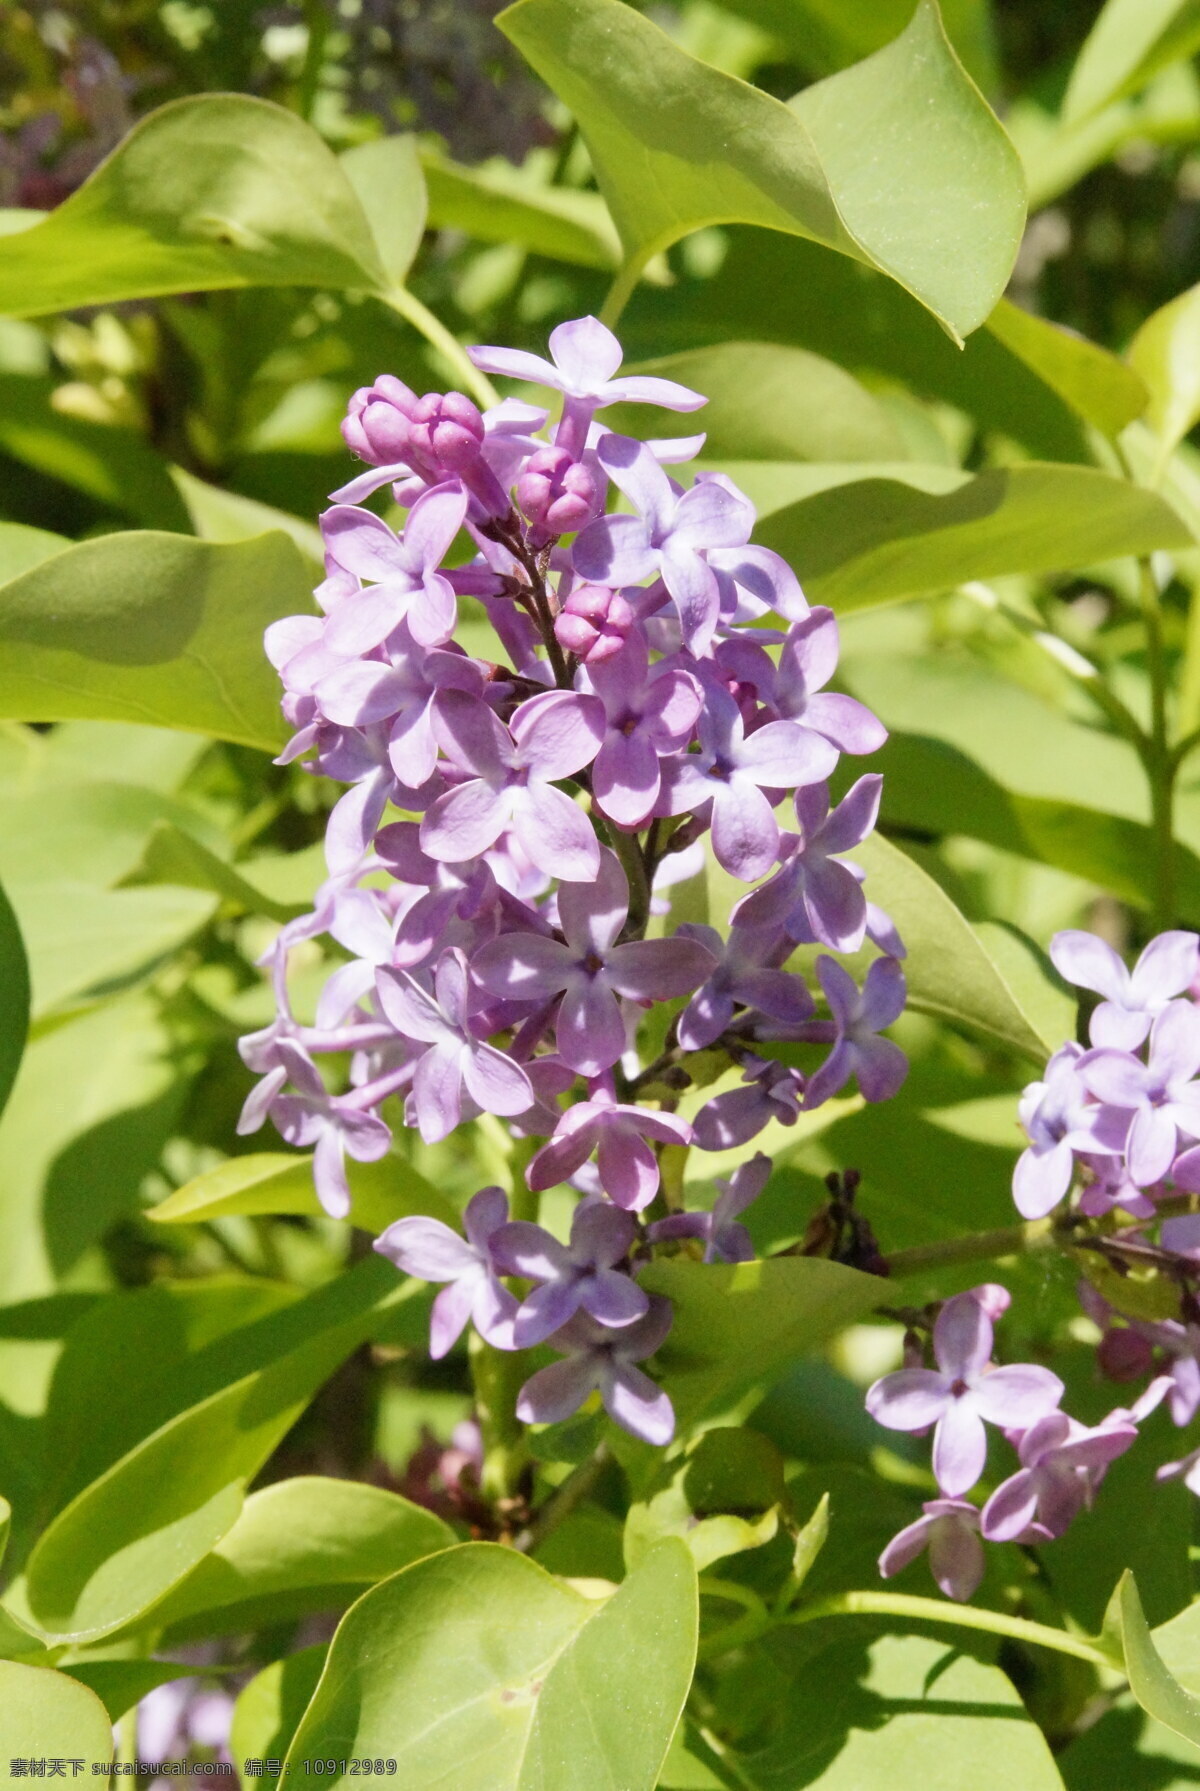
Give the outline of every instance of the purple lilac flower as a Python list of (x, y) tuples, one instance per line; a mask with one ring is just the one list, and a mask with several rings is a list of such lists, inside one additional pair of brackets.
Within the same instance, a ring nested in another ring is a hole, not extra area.
[(1046, 1413), (1024, 1431), (1017, 1446), (1021, 1467), (995, 1490), (982, 1511), (981, 1531), (988, 1540), (1033, 1542), (1053, 1540), (1063, 1535), (1082, 1509), (1090, 1504), (1094, 1491), (1108, 1466), (1131, 1446), (1137, 1437), (1136, 1425), (1122, 1417), (1088, 1430), (1059, 1410)]
[(596, 877), (599, 867), (599, 851), (593, 830), (584, 812), (554, 783), (578, 771), (594, 757), (602, 736), (603, 712), (595, 697), (555, 691), (535, 696), (520, 705), (507, 729), (485, 704), (463, 693), (446, 691), (434, 711), (434, 727), (445, 754), (469, 776), (435, 801), (421, 825), (421, 846), (431, 857), (458, 862), (481, 854), (510, 826), (532, 861), (551, 875), (582, 881)]
[(780, 942), (779, 930), (771, 926), (740, 925), (735, 922), (724, 942), (717, 929), (696, 923), (682, 923), (676, 936), (694, 939), (710, 951), (716, 961), (714, 969), (677, 1021), (677, 1040), (685, 1051), (699, 1051), (712, 1044), (731, 1023), (737, 1005), (787, 1025), (802, 1022), (813, 1013), (813, 1000), (802, 978), (777, 966), (791, 951), (790, 941)]
[(805, 1109), (815, 1108), (838, 1093), (853, 1074), (863, 1096), (869, 1103), (890, 1099), (898, 1091), (907, 1074), (907, 1058), (893, 1041), (877, 1036), (881, 1029), (897, 1020), (906, 1000), (906, 982), (899, 964), (892, 958), (878, 958), (870, 964), (861, 993), (846, 970), (832, 959), (824, 956), (817, 959), (816, 971), (836, 1026), (836, 1038), (830, 1055), (808, 1081), (805, 1096)]
[[(344, 1162), (347, 1156), (359, 1161), (376, 1161), (386, 1155), (391, 1145), (391, 1131), (382, 1120), (356, 1103), (362, 1096), (333, 1097), (302, 1047), (293, 1040), (279, 1039), (274, 1048), (276, 1065), (247, 1100), (237, 1127), (240, 1136), (259, 1129), (268, 1112), (285, 1141), (301, 1148), (314, 1148), (313, 1179), (322, 1206), (333, 1218), (346, 1218), (352, 1201)], [(289, 1081), (298, 1092), (288, 1095), (281, 1091)]]
[(664, 1341), (672, 1322), (670, 1303), (660, 1296), (651, 1296), (649, 1311), (642, 1319), (613, 1331), (581, 1312), (549, 1340), (565, 1359), (535, 1373), (521, 1389), (515, 1410), (522, 1422), (555, 1423), (570, 1417), (594, 1391), (598, 1391), (607, 1413), (628, 1432), (656, 1446), (669, 1442), (674, 1432), (674, 1412), (669, 1398), (636, 1364), (654, 1354)]
[(1105, 1108), (1116, 1111), (1110, 1117), (1131, 1113), (1125, 1145), (1125, 1159), (1131, 1179), (1142, 1188), (1159, 1180), (1169, 1171), (1180, 1138), (1200, 1139), (1200, 1084), (1195, 1079), (1200, 1067), (1200, 1013), (1189, 1001), (1170, 1001), (1152, 1023), (1149, 1040), (1149, 1060), (1145, 1064), (1127, 1052), (1104, 1047), (1086, 1053), (1079, 1063), (1078, 1074), (1085, 1087)]
[(618, 1207), (638, 1212), (654, 1199), (660, 1183), (659, 1161), (648, 1141), (685, 1146), (692, 1140), (692, 1127), (676, 1114), (617, 1102), (603, 1083), (594, 1085), (589, 1098), (570, 1107), (559, 1119), (553, 1137), (534, 1155), (526, 1175), (531, 1190), (544, 1190), (571, 1179), (595, 1152), (600, 1186)]
[(733, 916), (748, 925), (779, 927), (794, 939), (813, 939), (843, 952), (855, 952), (862, 944), (867, 924), (867, 905), (855, 868), (836, 857), (861, 843), (875, 827), (882, 789), (882, 777), (871, 775), (860, 778), (831, 812), (827, 784), (816, 783), (797, 790), (794, 801), (800, 835), (782, 835), (781, 867), (776, 875), (738, 903)]
[(694, 1122), (693, 1141), (701, 1150), (720, 1151), (748, 1142), (773, 1119), (786, 1126), (796, 1124), (804, 1091), (804, 1080), (799, 1070), (746, 1053), (742, 1058), (743, 1086), (716, 1095), (701, 1108)]
[(328, 650), (350, 657), (371, 650), (406, 619), (414, 639), (424, 646), (440, 645), (452, 634), (458, 613), (453, 588), (438, 569), (466, 514), (467, 494), (458, 483), (435, 487), (419, 499), (411, 511), (402, 536), (398, 537), (380, 518), (355, 506), (337, 505), (324, 513), (320, 522), (327, 551), (336, 567), (373, 583), (368, 588), (339, 602), (326, 623), (323, 640)]
[(483, 1337), (500, 1348), (514, 1348), (513, 1327), (519, 1302), (499, 1281), (491, 1254), (491, 1241), (508, 1220), (508, 1200), (499, 1187), (487, 1187), (474, 1195), (464, 1211), (465, 1239), (436, 1219), (413, 1215), (394, 1222), (375, 1242), (374, 1248), (406, 1273), (426, 1281), (447, 1283), (434, 1300), (431, 1316), (430, 1355), (436, 1359), (446, 1356), (470, 1320)]
[(539, 1224), (511, 1220), (492, 1235), (490, 1245), (493, 1262), (501, 1272), (539, 1283), (521, 1305), (512, 1330), (516, 1348), (532, 1347), (560, 1329), (581, 1310), (603, 1326), (617, 1330), (647, 1315), (650, 1297), (627, 1274), (616, 1267), (628, 1254), (636, 1236), (636, 1223), (630, 1214), (600, 1201), (586, 1201), (574, 1210), (569, 1244), (564, 1246)]
[(1157, 1470), (1156, 1477), (1158, 1481), (1163, 1482), (1181, 1478), (1192, 1492), (1200, 1497), (1200, 1445), (1179, 1460), (1164, 1464)]
[(944, 1494), (957, 1499), (972, 1488), (984, 1470), (987, 1448), (985, 1421), (1009, 1429), (1030, 1427), (1058, 1405), (1064, 1390), (1060, 1379), (1042, 1366), (1028, 1364), (989, 1368), (994, 1326), (979, 1301), (970, 1292), (947, 1300), (938, 1317), (932, 1338), (937, 1369), (904, 1368), (875, 1382), (866, 1395), (867, 1409), (877, 1422), (892, 1430), (920, 1432), (934, 1424), (933, 1469)]
[(662, 787), (662, 763), (688, 743), (702, 707), (701, 686), (687, 670), (651, 665), (643, 632), (632, 629), (620, 654), (588, 665), (589, 684), (605, 707), (605, 734), (592, 768), (592, 789), (602, 812), (623, 828), (639, 828), (655, 810)]
[(1071, 1186), (1075, 1152), (1120, 1151), (1124, 1143), (1128, 1120), (1107, 1114), (1092, 1102), (1080, 1072), (1083, 1049), (1071, 1041), (1050, 1057), (1044, 1079), (1027, 1085), (1018, 1106), (1019, 1120), (1031, 1142), (1018, 1160), (1013, 1181), (1014, 1200), (1019, 1212), (1028, 1220), (1043, 1217), (1061, 1201)]
[(672, 763), (669, 791), (663, 792), (668, 814), (688, 813), (711, 801), (713, 851), (722, 867), (745, 882), (753, 881), (770, 869), (778, 857), (780, 834), (769, 792), (824, 781), (833, 771), (837, 753), (826, 741), (798, 724), (784, 721), (771, 723), (748, 735), (736, 703), (723, 689), (710, 690), (697, 721), (701, 752), (682, 757)]
[(711, 1210), (673, 1214), (649, 1226), (648, 1235), (653, 1242), (683, 1239), (703, 1239), (705, 1246), (703, 1261), (733, 1263), (754, 1260), (755, 1250), (749, 1233), (737, 1218), (762, 1193), (771, 1172), (771, 1159), (760, 1151), (735, 1170), (730, 1179), (714, 1178), (719, 1194)]
[(461, 1121), (464, 1090), (482, 1111), (511, 1116), (525, 1112), (533, 1103), (534, 1093), (526, 1072), (507, 1055), (475, 1037), (471, 1029), (469, 972), (461, 951), (445, 951), (435, 971), (433, 995), (403, 969), (384, 969), (378, 972), (377, 989), (383, 1011), (405, 1038), (428, 1045), (416, 1063), (411, 1098), (416, 1122), (427, 1144), (446, 1138)]
[(888, 1544), (879, 1559), (879, 1572), (884, 1579), (894, 1577), (928, 1548), (930, 1571), (945, 1596), (964, 1603), (971, 1598), (983, 1578), (985, 1563), (984, 1550), (979, 1536), (980, 1514), (977, 1508), (966, 1500), (954, 1498), (929, 1501), (923, 1504), (923, 1515), (898, 1533)]
[(593, 1077), (615, 1064), (626, 1048), (626, 1032), (617, 996), (644, 1002), (690, 994), (712, 969), (712, 956), (705, 945), (688, 937), (615, 943), (628, 915), (629, 893), (625, 874), (613, 852), (603, 850), (595, 882), (563, 882), (558, 893), (558, 913), (566, 943), (535, 933), (506, 933), (482, 948), (471, 963), (474, 976), (491, 993), (520, 1001), (545, 1001), (562, 994), (556, 1032), (559, 1055), (578, 1072)]
[(1179, 931), (1162, 933), (1148, 943), (1131, 973), (1109, 944), (1085, 931), (1069, 930), (1057, 933), (1050, 944), (1050, 956), (1057, 970), (1068, 982), (1104, 997), (1089, 1018), (1091, 1044), (1130, 1052), (1143, 1043), (1154, 1020), (1174, 998), (1186, 992), (1196, 973), (1198, 940), (1195, 933)]

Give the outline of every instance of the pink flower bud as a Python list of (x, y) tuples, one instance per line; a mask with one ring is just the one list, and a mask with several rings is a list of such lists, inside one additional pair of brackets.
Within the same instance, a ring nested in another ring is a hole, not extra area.
[(592, 584), (584, 584), (576, 587), (568, 597), (555, 623), (555, 634), (560, 644), (584, 663), (595, 664), (611, 657), (622, 648), (635, 619), (632, 607), (619, 591)]
[(450, 473), (462, 473), (478, 459), (485, 432), (481, 412), (463, 393), (427, 393), (416, 404), (412, 412), (411, 445), (425, 460)]
[(602, 495), (598, 478), (589, 466), (575, 459), (562, 447), (546, 447), (535, 452), (526, 463), (517, 484), (518, 503), (528, 520), (551, 536), (576, 532), (601, 512)]
[(342, 437), (351, 451), (369, 464), (389, 465), (404, 458), (410, 435), (410, 420), (417, 403), (416, 395), (396, 376), (385, 374), (378, 377), (371, 387), (358, 389), (350, 400), (346, 417), (341, 426)]

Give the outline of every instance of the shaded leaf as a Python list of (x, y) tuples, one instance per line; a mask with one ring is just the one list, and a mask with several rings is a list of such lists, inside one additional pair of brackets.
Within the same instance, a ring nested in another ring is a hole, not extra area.
[(139, 863), (122, 879), (125, 887), (165, 884), (203, 890), (217, 895), (240, 909), (285, 922), (306, 911), (309, 903), (280, 903), (243, 876), (240, 870), (219, 857), (188, 832), (171, 822), (165, 821), (156, 824), (147, 841)]
[[(270, 1664), (247, 1683), (235, 1703), (230, 1735), (230, 1748), (236, 1760), (252, 1758), (282, 1760), (319, 1681), (325, 1662), (328, 1645), (320, 1642)], [(280, 1775), (264, 1772), (263, 1778), (277, 1783)]]
[(30, 1009), (30, 979), (25, 950), (16, 916), (4, 889), (0, 886), (0, 1112), (5, 1106), (17, 1075), (26, 1044)]
[(712, 223), (745, 222), (807, 237), (882, 269), (916, 295), (958, 339), (977, 327), (992, 309), (1008, 277), (1024, 220), (1023, 182), (1016, 154), (946, 43), (935, 8), (926, 0), (895, 44), (800, 94), (790, 108), (689, 56), (655, 26), (615, 0), (520, 0), (499, 17), (500, 26), (577, 118), (626, 252), (628, 280), (658, 251), (692, 231)]
[(1154, 1718), (1200, 1748), (1200, 1698), (1184, 1688), (1166, 1666), (1156, 1646), (1144, 1614), (1133, 1574), (1126, 1570), (1113, 1597), (1119, 1613), (1126, 1667), (1131, 1689), (1142, 1707)]
[(212, 1669), (196, 1668), (192, 1663), (139, 1659), (74, 1660), (69, 1667), (71, 1677), (90, 1688), (100, 1700), (114, 1723), (139, 1703), (141, 1699), (158, 1686), (188, 1678)]
[(1136, 362), (1133, 368), (1106, 349), (1071, 330), (1002, 299), (987, 320), (987, 330), (1031, 368), (1082, 417), (1111, 437), (1144, 412), (1151, 396), (1146, 381)]
[(76, 545), (0, 587), (0, 716), (36, 721), (84, 717), (150, 722), (277, 751), (284, 732), (278, 709), (278, 680), (262, 652), (262, 631), (271, 620), (310, 608), (310, 577), (293, 543), (276, 533), (240, 544), (212, 544), (166, 533), (141, 531), (110, 535)]
[(29, 316), (159, 294), (264, 285), (296, 285), (373, 288), (387, 283), (377, 248), (351, 180), (317, 132), (295, 114), (269, 102), (238, 94), (210, 94), (171, 102), (143, 119), (80, 188), (37, 225), (5, 240), (0, 251), (0, 313)]

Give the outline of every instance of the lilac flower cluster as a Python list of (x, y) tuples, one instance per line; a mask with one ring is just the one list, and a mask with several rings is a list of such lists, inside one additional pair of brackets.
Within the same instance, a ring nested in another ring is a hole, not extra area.
[[(326, 879), (310, 914), (285, 926), (269, 955), (279, 1011), (270, 1026), (241, 1042), (244, 1060), (260, 1077), (242, 1116), (244, 1132), (270, 1118), (288, 1142), (314, 1148), (316, 1189), (331, 1215), (350, 1211), (346, 1158), (370, 1162), (391, 1148), (391, 1111), (432, 1145), (481, 1113), (498, 1116), (535, 1143), (525, 1179), (533, 1192), (567, 1182), (582, 1195), (568, 1243), (509, 1213), (500, 1189), (475, 1194), (461, 1236), (429, 1218), (402, 1219), (377, 1244), (402, 1270), (444, 1285), (434, 1304), (432, 1350), (443, 1355), (469, 1322), (501, 1349), (549, 1343), (564, 1359), (533, 1374), (520, 1397), (524, 1419), (553, 1422), (597, 1390), (616, 1421), (658, 1443), (672, 1434), (671, 1406), (637, 1364), (654, 1353), (670, 1326), (670, 1308), (638, 1285), (637, 1270), (660, 1247), (738, 1261), (752, 1252), (737, 1215), (766, 1180), (765, 1157), (736, 1173), (709, 1214), (668, 1210), (658, 1161), (665, 1146), (727, 1149), (836, 1095), (853, 1076), (868, 1101), (889, 1098), (906, 1074), (902, 1052), (879, 1034), (904, 1006), (903, 949), (888, 918), (865, 898), (862, 871), (845, 857), (875, 826), (881, 778), (864, 775), (834, 804), (827, 785), (842, 754), (869, 754), (886, 734), (862, 704), (827, 690), (839, 653), (833, 614), (809, 606), (785, 561), (751, 542), (755, 508), (724, 475), (700, 470), (686, 489), (669, 470), (696, 457), (704, 436), (643, 442), (605, 429), (597, 414), (622, 401), (692, 412), (704, 398), (667, 379), (619, 376), (621, 345), (599, 321), (584, 317), (551, 333), (551, 360), (495, 347), (470, 351), (477, 367), (561, 393), (560, 416), (512, 397), (483, 412), (461, 393), (417, 395), (391, 374), (353, 396), (342, 432), (367, 469), (340, 490), (321, 519), (327, 575), (315, 594), (322, 613), (284, 619), (266, 633), (294, 736), (282, 757), (348, 786), (328, 818)], [(734, 905), (728, 932), (690, 924), (649, 940), (648, 920), (669, 913), (668, 887), (691, 873), (705, 832), (723, 869), (752, 888)], [(311, 1026), (295, 1018), (288, 995), (288, 953), (324, 933), (348, 954), (326, 982)], [(716, 1091), (690, 1122), (677, 1111), (690, 1051), (723, 1050), (741, 1083)], [(815, 961), (828, 1018), (788, 961), (800, 944), (853, 953), (869, 937), (879, 949), (861, 989), (831, 955)], [(467, 651), (454, 635), (468, 598), (493, 626), (496, 659)], [(638, 1027), (653, 1004), (678, 1004), (653, 1064), (638, 1059)], [(771, 1055), (772, 1040), (829, 1047), (810, 1074)], [(315, 1065), (333, 1053), (349, 1054), (348, 1087), (334, 1093)], [(399, 531), (363, 505), (385, 487), (408, 519)], [(775, 811), (789, 794), (796, 828), (781, 827)]]
[[(943, 1592), (960, 1602), (970, 1598), (982, 1580), (985, 1564), (983, 1540), (1044, 1543), (1063, 1535), (1078, 1513), (1089, 1505), (1110, 1464), (1131, 1446), (1137, 1435), (1137, 1419), (1152, 1407), (1113, 1410), (1099, 1425), (1087, 1429), (1059, 1409), (1064, 1385), (1050, 1370), (1035, 1364), (996, 1366), (991, 1362), (995, 1321), (1007, 1308), (1010, 1296), (1004, 1288), (988, 1283), (945, 1301), (933, 1329), (932, 1343), (936, 1369), (911, 1365), (881, 1378), (867, 1391), (867, 1408), (876, 1421), (890, 1429), (921, 1434), (933, 1428), (933, 1469), (943, 1496), (925, 1503), (922, 1516), (891, 1539), (879, 1562), (883, 1577), (893, 1577), (928, 1548), (932, 1574)], [(966, 1497), (985, 1473), (988, 1423), (999, 1427), (1016, 1450), (1020, 1466), (993, 1491), (981, 1509)]]

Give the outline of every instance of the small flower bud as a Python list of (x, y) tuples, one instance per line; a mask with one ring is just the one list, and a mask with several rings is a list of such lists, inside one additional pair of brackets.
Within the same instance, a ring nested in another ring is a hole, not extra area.
[(463, 393), (451, 392), (446, 394), (430, 393), (418, 400), (412, 413), (411, 446), (427, 461), (451, 473), (462, 473), (478, 459), (485, 432), (481, 412)]
[(527, 520), (551, 536), (576, 532), (600, 512), (602, 494), (597, 476), (589, 466), (573, 458), (564, 448), (554, 446), (540, 449), (531, 456), (522, 472), (517, 485), (518, 502)]
[(397, 377), (384, 373), (368, 388), (360, 388), (351, 398), (340, 430), (348, 448), (368, 464), (389, 465), (404, 458), (410, 435), (410, 420), (417, 403), (416, 395)]
[(1153, 1351), (1150, 1342), (1135, 1331), (1126, 1327), (1115, 1327), (1105, 1331), (1098, 1348), (1097, 1359), (1101, 1372), (1109, 1379), (1116, 1382), (1134, 1381), (1149, 1373), (1153, 1364)]
[(632, 607), (619, 591), (592, 584), (578, 586), (570, 593), (555, 623), (555, 635), (561, 645), (585, 664), (595, 664), (612, 657), (623, 646), (635, 619)]

